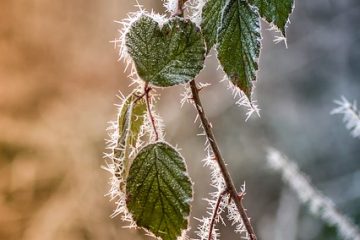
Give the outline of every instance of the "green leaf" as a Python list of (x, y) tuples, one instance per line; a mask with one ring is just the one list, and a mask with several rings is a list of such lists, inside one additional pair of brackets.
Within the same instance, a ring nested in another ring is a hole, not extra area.
[(220, 25), (221, 21), (221, 16), (222, 10), (225, 4), (225, 0), (209, 0), (204, 6), (202, 10), (202, 19), (201, 26), (202, 30), (206, 43), (208, 52), (210, 51), (214, 44), (216, 44), (217, 36), (217, 30)]
[(188, 218), (190, 211), (190, 202), (192, 198), (192, 184), (186, 170), (184, 159), (173, 147), (166, 143), (162, 142), (158, 142), (148, 145), (142, 149), (134, 160), (131, 166), (126, 185), (127, 206), (138, 226), (142, 227), (152, 232), (155, 236), (160, 237), (164, 240), (176, 240), (182, 230), (187, 228), (188, 224)]
[(272, 23), (280, 29), (284, 37), (285, 35), (286, 25), (288, 21), (290, 15), (293, 9), (294, 5), (294, 0), (250, 0), (250, 3), (253, 4), (258, 7), (261, 17), (265, 18), (267, 22)]
[(217, 47), (218, 53), (218, 58), (225, 72), (232, 82), (237, 86), (251, 99), (252, 85), (252, 81), (256, 81), (256, 72), (258, 69), (258, 60), (260, 53), (261, 44), (260, 23), (260, 18), (257, 9), (249, 5), (246, 1), (240, 0), (229, 0), (224, 8), (220, 26), (218, 30), (218, 43)]
[[(118, 116), (118, 128), (119, 136), (116, 147), (114, 149), (114, 158), (122, 161), (122, 168), (117, 171), (118, 172), (117, 176), (124, 179), (127, 177), (129, 169), (131, 164), (131, 160), (129, 156), (130, 148), (135, 147), (138, 140), (140, 131), (142, 126), (144, 122), (144, 118), (147, 109), (145, 100), (141, 98), (141, 99), (138, 98), (138, 94), (134, 90), (124, 101)], [(124, 190), (125, 185), (121, 185), (120, 188)]]
[(137, 142), (141, 127), (144, 122), (144, 117), (147, 111), (146, 102), (143, 98), (137, 98), (141, 94), (135, 91), (128, 96), (125, 100), (123, 104), (118, 117), (119, 131), (119, 135), (122, 135), (125, 129), (126, 121), (126, 113), (131, 109), (130, 117), (129, 132), (130, 136), (129, 139), (128, 144), (135, 147)]
[(159, 23), (151, 17), (143, 14), (138, 20), (133, 23), (126, 35), (126, 44), (128, 51), (134, 62), (138, 74), (144, 81), (160, 87), (166, 87), (186, 83), (194, 79), (203, 67), (205, 56), (205, 43), (201, 33), (193, 22), (178, 17), (174, 17), (169, 20), (160, 28)]

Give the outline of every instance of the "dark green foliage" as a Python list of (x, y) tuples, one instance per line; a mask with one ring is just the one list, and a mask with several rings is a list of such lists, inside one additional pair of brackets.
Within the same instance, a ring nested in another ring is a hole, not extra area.
[(258, 60), (260, 52), (261, 43), (259, 15), (256, 9), (248, 4), (247, 2), (239, 0), (230, 0), (224, 9), (223, 16), (221, 20), (221, 25), (218, 31), (218, 58), (225, 72), (234, 85), (238, 86), (249, 98), (251, 97), (252, 87), (252, 81), (256, 81), (256, 72), (258, 69)]
[(142, 227), (150, 231), (157, 236), (165, 240), (175, 240), (188, 225), (188, 218), (190, 211), (190, 202), (192, 198), (192, 185), (187, 173), (184, 160), (176, 150), (168, 144), (163, 142), (158, 142), (148, 145), (142, 149), (132, 163), (127, 181), (126, 191), (127, 201), (127, 206), (138, 226)]
[(207, 48), (208, 53), (217, 41), (217, 30), (220, 25), (222, 9), (223, 9), (225, 2), (225, 0), (209, 0), (205, 5), (202, 11), (202, 20), (201, 25), (202, 31), (206, 42)]
[(135, 64), (138, 74), (144, 81), (160, 87), (166, 87), (186, 83), (195, 78), (203, 67), (205, 56), (205, 45), (204, 40), (200, 31), (195, 24), (190, 21), (177, 17), (173, 17), (165, 23), (161, 29), (158, 22), (149, 16), (143, 15), (132, 25), (126, 36), (126, 45), (129, 53)]
[(294, 4), (294, 0), (250, 0), (250, 3), (253, 4), (258, 7), (261, 17), (265, 18), (267, 22), (272, 23), (280, 29), (284, 37), (285, 35), (285, 28), (288, 21), (290, 15), (293, 9)]

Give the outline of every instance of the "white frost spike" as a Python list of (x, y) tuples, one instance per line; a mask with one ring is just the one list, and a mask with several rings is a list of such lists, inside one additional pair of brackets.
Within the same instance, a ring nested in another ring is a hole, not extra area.
[[(118, 144), (119, 134), (119, 130), (118, 121), (112, 121), (107, 129), (110, 139), (107, 140), (107, 148), (109, 152), (104, 154), (106, 159), (108, 160), (103, 168), (104, 169), (111, 173), (110, 183), (110, 189), (107, 195), (109, 196), (111, 200), (116, 200), (116, 208), (113, 213), (112, 217), (119, 215), (121, 215), (122, 220), (129, 223), (127, 227), (131, 228), (135, 228), (136, 224), (133, 219), (126, 206), (126, 193), (119, 187), (125, 185), (125, 180), (120, 169), (124, 169), (124, 154), (119, 157), (114, 154), (114, 150), (123, 151), (125, 150), (125, 146)], [(126, 147), (130, 147), (129, 155), (128, 157), (132, 158), (136, 156), (139, 150), (144, 146), (145, 142), (141, 140), (144, 136), (152, 132), (152, 128), (149, 121), (146, 116), (144, 120), (144, 125), (140, 128), (139, 137), (135, 147), (131, 145)], [(126, 101), (126, 99), (120, 91), (119, 97), (122, 104), (118, 108), (118, 115), (121, 114), (121, 111)], [(160, 136), (162, 136), (162, 132), (161, 130), (163, 127), (158, 117), (154, 116), (157, 125), (159, 129)], [(144, 88), (143, 83), (138, 85), (135, 91), (141, 92)], [(156, 101), (156, 94), (152, 94), (152, 102)]]
[[(207, 159), (206, 157), (203, 161), (205, 166), (209, 167), (211, 171), (211, 186), (215, 188), (215, 191), (210, 193), (210, 199), (205, 199), (208, 203), (207, 211), (206, 216), (200, 219), (196, 218), (200, 223), (196, 232), (199, 240), (207, 240), (208, 238), (210, 226), (214, 210), (215, 210), (218, 199), (218, 197), (222, 195), (222, 198), (219, 205), (217, 214), (215, 220), (215, 225), (220, 222), (224, 223), (223, 219), (221, 218), (221, 214), (227, 210), (227, 218), (231, 221), (233, 226), (235, 226), (235, 232), (243, 235), (243, 239), (249, 239), (241, 217), (233, 201), (229, 205), (229, 194), (223, 194), (226, 184), (222, 176), (222, 174), (214, 156), (211, 151), (207, 141), (205, 149), (208, 149)], [(218, 229), (214, 226), (212, 234), (212, 240), (218, 240), (220, 236)], [(244, 185), (241, 189), (244, 191)]]
[(262, 110), (258, 107), (257, 102), (256, 100), (252, 100), (250, 101), (248, 97), (245, 95), (243, 91), (242, 91), (231, 82), (227, 77), (228, 76), (224, 76), (224, 78), (220, 81), (227, 82), (228, 84), (228, 88), (232, 93), (233, 96), (236, 101), (236, 103), (235, 104), (241, 107), (245, 107), (247, 111), (245, 121), (248, 121), (251, 116), (252, 116), (255, 112), (257, 116), (260, 117), (260, 110)]
[(241, 234), (242, 236), (243, 234), (245, 238), (243, 239), (249, 239), (249, 237), (247, 231), (237, 208), (233, 200), (228, 207), (228, 218), (232, 223), (233, 226), (235, 226), (235, 232)]
[[(114, 154), (114, 150), (124, 151), (125, 146), (120, 145), (118, 144), (119, 134), (118, 121), (113, 121), (115, 122), (110, 122), (110, 125), (107, 129), (110, 138), (107, 142), (107, 148), (112, 152), (103, 154), (106, 156), (104, 157), (111, 161), (110, 162), (106, 162), (106, 166), (103, 166), (103, 170), (104, 169), (111, 173), (110, 183), (110, 189), (107, 195), (110, 196), (111, 200), (115, 200), (116, 208), (111, 216), (114, 217), (120, 214), (123, 221), (125, 221), (129, 223), (128, 227), (132, 228), (137, 226), (133, 220), (131, 215), (128, 211), (126, 204), (126, 197), (124, 192), (120, 189), (120, 185), (123, 185), (126, 180), (121, 177), (123, 172), (119, 172), (119, 169), (124, 169), (124, 158), (123, 156), (119, 158)], [(120, 92), (120, 98), (123, 105), (125, 102), (125, 98)], [(122, 108), (120, 105), (119, 110), (119, 115)]]
[(282, 36), (275, 36), (273, 42), (276, 44), (283, 42), (284, 42), (286, 48), (288, 48), (287, 42), (287, 38)]
[(287, 39), (278, 28), (277, 26), (272, 23), (270, 24), (270, 28), (266, 29), (269, 31), (272, 31), (279, 35), (275, 35), (274, 37), (274, 40), (272, 41), (276, 44), (280, 44), (278, 43), (284, 42), (286, 48), (288, 48), (287, 41)]
[(169, 13), (172, 14), (176, 13), (178, 6), (178, 0), (165, 0), (164, 2), (164, 6)]
[(309, 206), (311, 213), (320, 217), (324, 221), (330, 225), (335, 226), (340, 236), (346, 240), (360, 240), (360, 231), (348, 218), (340, 213), (335, 207), (333, 202), (312, 186), (306, 175), (300, 171), (295, 163), (289, 161), (286, 156), (285, 156), (275, 149), (268, 149), (267, 158), (268, 165), (275, 170), (281, 172), (283, 179), (294, 191), (298, 196), (301, 201)]
[(195, 23), (198, 27), (200, 27), (202, 20), (202, 10), (205, 5), (208, 1), (209, 0), (193, 0), (189, 1), (188, 9), (190, 9), (190, 17), (191, 21)]
[[(207, 240), (209, 232), (212, 216), (219, 196), (223, 193), (226, 186), (225, 182), (222, 176), (219, 168), (217, 164), (213, 155), (210, 150), (208, 150), (207, 157), (203, 161), (205, 166), (209, 167), (211, 171), (211, 186), (215, 188), (215, 192), (210, 192), (210, 199), (205, 199), (208, 203), (206, 217), (202, 217), (201, 219), (197, 219), (200, 223), (196, 232), (199, 240)], [(220, 216), (222, 212), (224, 212), (227, 206), (228, 197), (224, 195), (219, 205), (217, 217), (215, 220), (215, 224), (222, 220)], [(215, 240), (219, 239), (220, 234), (219, 233), (215, 226), (212, 233), (212, 239)], [(208, 146), (205, 148), (209, 149)]]
[(191, 90), (189, 86), (189, 84), (185, 84), (187, 85), (184, 85), (184, 91), (185, 92), (181, 93), (181, 97), (180, 104), (181, 102), (181, 106), (182, 108), (185, 103), (193, 103), (192, 98), (192, 94)]
[[(226, 189), (226, 184), (218, 164), (214, 155), (211, 149), (210, 142), (207, 137), (204, 146), (205, 144), (205, 150), (207, 153), (207, 157), (203, 160), (204, 166), (209, 167), (211, 171), (210, 175), (211, 179), (211, 186), (215, 188), (215, 191), (210, 193), (210, 198), (205, 199), (208, 203), (207, 211), (205, 217), (199, 218), (194, 218), (200, 222), (196, 232), (199, 240), (208, 240), (210, 227), (212, 219), (218, 200), (219, 196), (222, 196), (221, 200), (219, 204), (217, 213), (215, 220), (215, 225), (213, 229), (212, 236), (212, 240), (219, 240), (220, 234), (216, 228), (216, 224), (220, 222), (224, 223), (223, 219), (221, 218), (221, 214), (225, 212), (228, 208), (228, 214), (227, 216), (235, 227), (235, 232), (242, 234), (244, 239), (250, 239), (246, 230), (244, 234), (244, 225), (241, 217), (235, 205), (229, 204), (229, 194), (224, 194), (224, 190)], [(183, 102), (187, 102), (192, 97), (191, 92), (189, 88), (185, 86), (185, 91), (183, 95)], [(207, 87), (210, 84), (205, 83), (198, 86), (201, 88)], [(206, 135), (201, 123), (199, 127), (203, 129), (203, 133), (197, 135)], [(245, 184), (240, 188), (244, 194), (245, 188)], [(195, 107), (194, 101), (190, 101), (194, 106)]]
[(346, 128), (350, 130), (351, 131), (351, 135), (355, 138), (360, 138), (360, 112), (357, 107), (357, 104), (355, 100), (351, 104), (343, 95), (340, 100), (335, 100), (334, 102), (339, 106), (333, 110), (332, 109), (331, 114), (342, 114), (343, 116), (343, 121), (346, 125)]

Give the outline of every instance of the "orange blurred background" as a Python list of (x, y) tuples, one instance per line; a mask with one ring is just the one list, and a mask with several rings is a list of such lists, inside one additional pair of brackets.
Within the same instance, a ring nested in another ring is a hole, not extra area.
[(120, 239), (136, 239), (136, 235), (127, 238), (128, 231), (121, 229), (119, 219), (114, 220), (109, 217), (114, 206), (104, 195), (108, 189), (107, 182), (108, 174), (99, 168), (103, 163), (102, 155), (106, 133), (107, 122), (115, 117), (116, 111), (114, 105), (118, 89), (127, 87), (122, 65), (117, 62), (117, 53), (110, 41), (117, 37), (117, 30), (120, 26), (112, 21), (122, 19), (129, 10), (134, 9), (129, 1), (91, 1), (1, 0), (0, 5), (0, 240), (23, 239), (32, 240), (51, 239)]
[[(116, 118), (117, 91), (130, 92), (123, 63), (118, 61), (117, 50), (110, 41), (118, 37), (117, 29), (122, 27), (113, 21), (124, 18), (127, 12), (136, 10), (134, 1), (120, 0), (94, 1), (0, 0), (0, 240), (17, 240), (148, 239), (141, 231), (124, 229), (120, 217), (110, 218), (115, 205), (105, 195), (108, 189), (109, 174), (101, 168), (105, 146), (107, 122)], [(337, 203), (340, 209), (360, 221), (359, 206), (360, 192), (350, 182), (357, 183), (360, 167), (357, 161), (360, 149), (358, 141), (351, 138), (339, 118), (329, 116), (333, 99), (342, 94), (359, 99), (359, 47), (348, 50), (348, 46), (359, 46), (359, 0), (334, 1), (330, 0), (303, 0), (298, 2), (288, 33), (289, 50), (282, 45), (274, 45), (272, 33), (266, 30), (269, 26), (263, 23), (263, 49), (256, 92), (263, 118), (255, 118), (244, 124), (244, 110), (239, 110), (225, 84), (218, 82), (222, 77), (214, 57), (207, 60), (207, 65), (201, 76), (202, 81), (210, 81), (213, 85), (202, 92), (205, 107), (238, 187), (245, 181), (248, 187), (245, 202), (260, 239), (279, 239), (287, 230), (292, 231), (287, 239), (337, 239), (325, 234), (332, 231), (301, 207), (296, 197), (282, 183), (280, 177), (265, 167), (265, 150), (267, 146), (276, 146), (297, 161), (301, 168), (313, 178), (315, 184)], [(157, 107), (166, 125), (166, 139), (173, 145), (178, 144), (187, 161), (195, 189), (192, 217), (199, 217), (205, 212), (206, 202), (202, 200), (210, 190), (208, 169), (202, 167), (204, 138), (197, 136), (199, 123), (193, 124), (196, 112), (189, 104), (180, 109), (182, 86), (167, 89)], [(278, 209), (287, 209), (291, 215), (293, 226), (281, 226)], [(142, 0), (146, 8), (163, 12), (161, 0)], [(229, 227), (221, 230), (225, 239), (235, 239)], [(349, 187), (350, 196), (345, 201), (343, 184)], [(279, 200), (283, 195), (290, 201), (284, 207)], [(191, 219), (192, 233), (198, 223)]]

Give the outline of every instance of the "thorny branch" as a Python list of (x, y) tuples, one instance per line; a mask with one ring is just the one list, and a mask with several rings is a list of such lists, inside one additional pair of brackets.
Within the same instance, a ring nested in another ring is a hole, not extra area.
[[(245, 208), (244, 207), (242, 202), (243, 194), (239, 195), (234, 184), (221, 153), (212, 130), (212, 127), (205, 114), (203, 108), (199, 95), (199, 90), (194, 79), (190, 83), (192, 97), (201, 120), (202, 124), (211, 147), (224, 179), (227, 189), (226, 189), (230, 195), (230, 199), (234, 201), (237, 208), (239, 212), (248, 234), (251, 240), (258, 240), (251, 224)], [(178, 8), (175, 15), (179, 16), (183, 16), (184, 12), (184, 3), (188, 0), (178, 0)]]
[(219, 207), (223, 197), (228, 193), (228, 191), (227, 189), (220, 193), (220, 196), (219, 194), (218, 199), (215, 207), (213, 213), (210, 225), (209, 231), (208, 240), (211, 240), (212, 238), (212, 233), (215, 223), (218, 212)]
[(199, 95), (199, 89), (197, 88), (195, 80), (192, 80), (190, 83), (191, 90), (194, 103), (199, 115), (204, 129), (210, 145), (212, 149), (213, 153), (218, 164), (224, 179), (226, 186), (231, 198), (234, 202), (239, 212), (246, 229), (249, 236), (250, 240), (257, 240), (255, 233), (251, 224), (245, 208), (242, 203), (243, 195), (239, 196), (232, 179), (228, 170), (225, 162), (222, 156), (214, 135), (212, 129), (211, 125), (206, 116), (204, 112), (202, 104)]
[[(222, 156), (214, 135), (212, 129), (211, 125), (206, 116), (203, 110), (203, 107), (199, 95), (199, 90), (194, 79), (190, 83), (192, 97), (201, 120), (205, 132), (208, 139), (216, 160), (218, 164), (226, 184), (227, 190), (230, 195), (230, 199), (234, 201), (237, 208), (239, 212), (248, 234), (251, 240), (258, 240), (251, 224), (245, 208), (244, 207), (242, 202), (243, 194), (239, 196), (235, 186), (228, 170), (225, 162)], [(184, 12), (184, 3), (188, 0), (178, 0), (178, 8), (175, 15), (179, 16), (183, 16)]]

